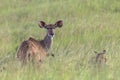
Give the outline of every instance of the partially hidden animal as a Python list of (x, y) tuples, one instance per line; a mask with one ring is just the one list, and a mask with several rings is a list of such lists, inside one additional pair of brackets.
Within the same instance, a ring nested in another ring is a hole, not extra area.
[(102, 50), (104, 51), (99, 53), (96, 51), (93, 52), (96, 53), (95, 62), (100, 65), (106, 64), (106, 59), (107, 61), (105, 54), (106, 54), (106, 50)]

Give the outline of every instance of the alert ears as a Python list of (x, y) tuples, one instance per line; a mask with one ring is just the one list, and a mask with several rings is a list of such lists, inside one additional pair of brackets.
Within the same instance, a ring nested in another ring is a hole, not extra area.
[(63, 26), (63, 22), (64, 21), (60, 20), (56, 22), (55, 25), (57, 27), (61, 28)]
[(46, 23), (43, 21), (39, 21), (39, 27), (42, 28), (46, 26)]

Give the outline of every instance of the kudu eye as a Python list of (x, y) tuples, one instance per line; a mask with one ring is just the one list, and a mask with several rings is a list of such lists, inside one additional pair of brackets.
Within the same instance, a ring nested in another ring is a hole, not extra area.
[(45, 28), (48, 29), (50, 28)]

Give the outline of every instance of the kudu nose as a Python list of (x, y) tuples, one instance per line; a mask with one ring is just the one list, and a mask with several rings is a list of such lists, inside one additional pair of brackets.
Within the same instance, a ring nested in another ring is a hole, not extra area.
[(49, 34), (52, 36), (54, 36), (54, 33)]
[(53, 36), (54, 36), (54, 30), (52, 28), (49, 32), (50, 35)]

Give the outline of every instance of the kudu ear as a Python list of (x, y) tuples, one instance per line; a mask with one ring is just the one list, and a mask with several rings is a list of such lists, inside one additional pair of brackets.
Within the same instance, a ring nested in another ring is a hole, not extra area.
[(106, 52), (106, 50), (103, 50), (104, 55)]
[(63, 26), (63, 22), (64, 21), (60, 20), (55, 23), (56, 27), (62, 28), (61, 27)]
[(46, 26), (46, 23), (43, 21), (39, 21), (39, 27), (42, 28)]
[(99, 52), (95, 51), (93, 52), (97, 54)]

